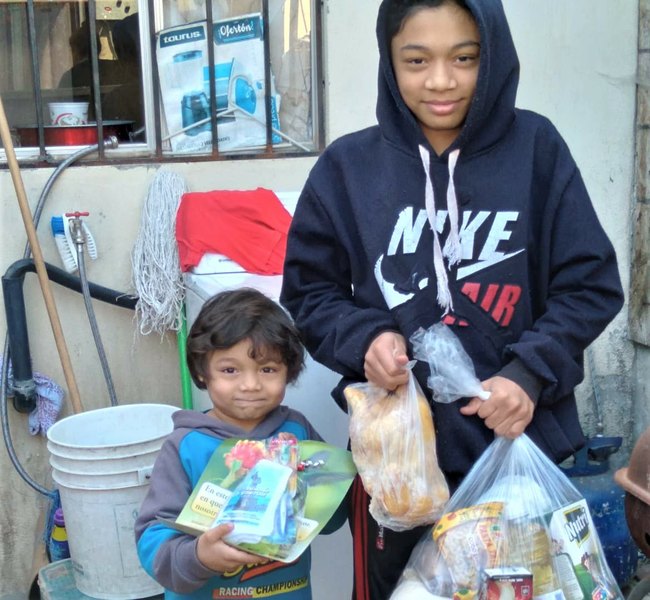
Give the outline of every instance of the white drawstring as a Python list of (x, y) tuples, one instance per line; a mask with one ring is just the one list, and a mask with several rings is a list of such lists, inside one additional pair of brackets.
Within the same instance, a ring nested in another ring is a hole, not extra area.
[(434, 238), (433, 245), (433, 257), (434, 267), (437, 283), (437, 301), (446, 314), (453, 310), (453, 300), (450, 292), (447, 272), (444, 264), (443, 255), (448, 259), (450, 266), (460, 262), (460, 241), (458, 223), (458, 205), (453, 178), (455, 169), (460, 151), (456, 150), (450, 153), (448, 162), (449, 178), (447, 193), (448, 212), (450, 221), (450, 232), (443, 252), (441, 248), (436, 223), (435, 195), (430, 173), (430, 155), (426, 148), (420, 144), (419, 150), (426, 177), (425, 186), (425, 205), (429, 222), (431, 226)]
[(449, 179), (447, 191), (447, 206), (450, 224), (450, 230), (443, 251), (443, 255), (448, 259), (450, 266), (457, 264), (461, 258), (461, 251), (459, 233), (458, 219), (459, 213), (454, 181), (454, 174), (460, 150), (458, 149), (453, 151), (449, 154), (448, 165)]
[(448, 285), (448, 279), (444, 263), (436, 225), (436, 214), (434, 190), (429, 171), (430, 165), (430, 158), (429, 153), (423, 146), (419, 146), (420, 153), (426, 177), (425, 186), (425, 205), (428, 217), (433, 233), (433, 256), (434, 268), (437, 284), (437, 299), (438, 303), (443, 309), (445, 315), (454, 308)]

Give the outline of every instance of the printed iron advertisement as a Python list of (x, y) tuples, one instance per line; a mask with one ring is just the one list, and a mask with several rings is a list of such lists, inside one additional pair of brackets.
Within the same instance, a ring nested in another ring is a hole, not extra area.
[[(257, 13), (213, 23), (214, 52), (214, 82), (218, 140), (218, 151), (224, 151), (258, 147), (266, 145), (266, 124), (264, 30), (261, 14)], [(210, 152), (212, 147), (210, 71), (208, 53), (207, 21), (193, 23), (163, 30), (158, 33), (156, 51), (163, 116), (163, 139), (169, 141), (173, 153), (193, 153)], [(277, 132), (280, 128), (278, 116), (280, 98), (272, 88), (271, 103), (272, 126)], [(272, 140), (274, 144), (281, 142), (280, 136), (273, 133)]]

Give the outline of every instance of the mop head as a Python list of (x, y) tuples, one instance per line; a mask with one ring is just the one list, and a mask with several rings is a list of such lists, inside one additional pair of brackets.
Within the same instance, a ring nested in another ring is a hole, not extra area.
[[(64, 392), (62, 388), (51, 379), (41, 373), (33, 372), (33, 377), (36, 388), (36, 408), (28, 415), (28, 421), (29, 431), (31, 435), (36, 435), (40, 432), (44, 437), (48, 430), (56, 421), (61, 410), (64, 396)], [(13, 390), (13, 378), (11, 362), (9, 360), (7, 375), (7, 390)], [(3, 358), (0, 354), (0, 369), (2, 369), (3, 362)]]
[(132, 282), (138, 296), (135, 312), (141, 334), (146, 335), (155, 331), (162, 336), (167, 330), (178, 331), (182, 323), (182, 309), (185, 291), (182, 278), (175, 235), (176, 215), (182, 195), (188, 190), (181, 176), (165, 170), (159, 170), (152, 181), (143, 207), (140, 228), (132, 253)]

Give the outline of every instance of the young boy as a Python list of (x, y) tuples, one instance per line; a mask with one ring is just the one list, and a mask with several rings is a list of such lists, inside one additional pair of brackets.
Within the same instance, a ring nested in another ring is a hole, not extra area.
[[(331, 144), (317, 161), (302, 192), (290, 229), (281, 299), (294, 318), (313, 357), (343, 376), (333, 395), (342, 407), (345, 384), (366, 379), (389, 390), (407, 381), (404, 366), (412, 353), (409, 339), (416, 330), (443, 321), (457, 334), (491, 399), (468, 398), (449, 404), (433, 404), (439, 462), (453, 491), (495, 435), (515, 437), (524, 431), (553, 459), (560, 462), (584, 444), (573, 389), (582, 380), (582, 353), (621, 309), (623, 298), (614, 250), (598, 220), (577, 167), (559, 133), (544, 116), (514, 108), (520, 66), (500, 0), (382, 0), (377, 25), (380, 62), (376, 126), (345, 136)], [(423, 530), (396, 533), (378, 526), (367, 512), (368, 498), (358, 480), (352, 492), (356, 599), (383, 600), (389, 596)], [(427, 394), (428, 365), (419, 362), (413, 371)]]
[[(220, 293), (205, 303), (191, 328), (187, 343), (187, 360), (191, 376), (198, 387), (208, 391), (213, 408), (205, 413), (183, 410), (174, 413), (174, 431), (165, 442), (155, 463), (150, 487), (135, 524), (138, 554), (144, 569), (166, 589), (165, 597), (216, 600), (224, 598), (253, 598), (257, 588), (282, 588), (290, 591), (273, 595), (276, 599), (311, 600), (309, 572), (311, 559), (308, 549), (294, 564), (271, 562), (228, 545), (222, 540), (232, 529), (232, 524), (222, 524), (195, 538), (172, 529), (158, 521), (156, 517), (176, 518), (186, 502), (211, 456), (222, 440), (229, 438), (264, 439), (287, 431), (301, 440), (321, 440), (319, 435), (301, 413), (281, 405), (286, 386), (297, 379), (304, 365), (304, 351), (299, 335), (290, 318), (279, 305), (256, 290), (242, 289)], [(345, 519), (344, 514), (339, 523), (329, 522), (326, 533), (335, 530)]]

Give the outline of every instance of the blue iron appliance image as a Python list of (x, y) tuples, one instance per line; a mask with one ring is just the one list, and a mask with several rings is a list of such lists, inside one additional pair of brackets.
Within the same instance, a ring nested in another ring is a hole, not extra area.
[[(203, 21), (170, 28), (159, 33), (156, 43), (156, 56), (159, 68), (162, 108), (165, 127), (163, 142), (168, 142), (173, 152), (209, 151), (213, 143), (211, 132), (213, 120), (218, 128), (217, 144), (220, 151), (241, 148), (264, 146), (268, 142), (267, 121), (271, 122), (271, 143), (278, 144), (283, 140), (279, 119), (280, 95), (275, 92), (272, 74), (267, 90), (267, 72), (265, 67), (262, 20), (261, 13), (216, 22), (213, 26), (214, 38), (214, 54), (209, 52), (207, 23)], [(214, 59), (213, 64), (208, 60), (211, 55)]]
[[(221, 118), (233, 114), (239, 110), (251, 115), (255, 114), (257, 106), (257, 96), (256, 89), (246, 76), (237, 73), (237, 67), (235, 59), (226, 62), (215, 64), (214, 69), (216, 105), (217, 116)], [(203, 70), (203, 90), (207, 97), (210, 97), (209, 67), (205, 66)]]

